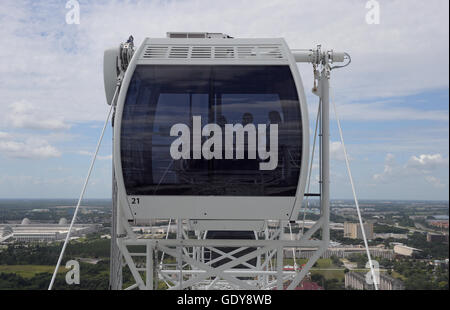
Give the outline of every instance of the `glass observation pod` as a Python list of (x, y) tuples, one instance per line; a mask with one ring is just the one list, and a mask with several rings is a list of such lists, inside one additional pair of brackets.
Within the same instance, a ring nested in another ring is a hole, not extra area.
[(309, 126), (307, 106), (301, 78), (294, 57), (284, 39), (184, 38), (147, 38), (134, 54), (125, 74), (118, 98), (114, 122), (114, 164), (121, 206), (130, 220), (178, 218), (196, 220), (283, 220), (296, 219), (301, 207), (306, 182), (309, 152)]

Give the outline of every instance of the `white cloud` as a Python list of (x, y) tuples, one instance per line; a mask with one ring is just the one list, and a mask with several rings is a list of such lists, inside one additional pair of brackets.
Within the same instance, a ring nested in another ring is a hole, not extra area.
[[(366, 25), (365, 20), (366, 10), (363, 1), (350, 1), (276, 0), (264, 3), (255, 0), (245, 1), (231, 1), (188, 0), (164, 2), (158, 1), (119, 2), (121, 1), (81, 3), (81, 25), (65, 25), (64, 20), (65, 10), (63, 5), (53, 2), (38, 5), (39, 9), (30, 7), (26, 2), (12, 1), (3, 1), (0, 10), (1, 27), (0, 41), (9, 48), (0, 50), (0, 57), (5, 60), (0, 69), (0, 89), (2, 93), (1, 105), (19, 100), (27, 100), (34, 103), (53, 118), (65, 122), (51, 121), (40, 125), (49, 128), (60, 127), (67, 122), (103, 120), (106, 108), (102, 77), (102, 55), (105, 48), (118, 45), (131, 34), (135, 35), (137, 46), (146, 37), (163, 37), (167, 31), (221, 31), (236, 37), (285, 37), (291, 48), (310, 48), (321, 42), (327, 47), (347, 51), (352, 54), (353, 62), (351, 68), (335, 72), (333, 81), (337, 96), (343, 100), (399, 96), (448, 87), (448, 2), (440, 0), (428, 1), (380, 1), (382, 17), (381, 25)], [(342, 117), (374, 120), (413, 119), (449, 119), (440, 111), (422, 112), (410, 107), (401, 108), (380, 104), (372, 106), (363, 105), (343, 107)], [(301, 70), (304, 76), (305, 90), (312, 87), (311, 67), (302, 65)], [(17, 125), (37, 125), (32, 121), (18, 119)], [(117, 23), (118, 17), (126, 23)]]
[(345, 160), (345, 155), (343, 146), (341, 142), (336, 141), (330, 143), (330, 155), (331, 159), (343, 161)]
[[(384, 102), (362, 103), (354, 102), (356, 103), (339, 103), (337, 106), (339, 118), (343, 120), (360, 121), (415, 121), (419, 120), (436, 121), (444, 121), (448, 122), (449, 118), (448, 111), (440, 110), (423, 110), (405, 107), (399, 107), (399, 102), (389, 101)], [(334, 113), (330, 116), (334, 119)]]
[(372, 178), (376, 181), (385, 181), (388, 177), (392, 176), (396, 163), (394, 154), (388, 153), (385, 158), (385, 163), (383, 172), (379, 174), (375, 174)]
[(406, 166), (408, 168), (420, 169), (421, 170), (427, 172), (433, 169), (446, 167), (448, 165), (449, 159), (447, 158), (443, 158), (442, 154), (422, 154), (418, 156), (412, 156), (409, 160)]
[(2, 140), (6, 139), (10, 137), (10, 134), (9, 134), (5, 132), (1, 132), (0, 130), (0, 140)]
[[(97, 155), (97, 159), (100, 160), (112, 160), (112, 155)], [(81, 155), (89, 156), (93, 156), (94, 153), (86, 151), (78, 151), (77, 153)]]
[(442, 183), (440, 179), (433, 176), (426, 176), (425, 179), (427, 182), (431, 184), (437, 188), (445, 188), (445, 184)]
[(412, 177), (422, 177), (429, 183), (441, 187), (442, 184), (439, 178), (430, 174), (447, 171), (449, 159), (444, 157), (440, 154), (422, 154), (418, 156), (411, 156), (409, 160), (403, 165), (398, 164), (394, 155), (390, 153), (386, 155), (385, 160), (384, 169), (382, 173), (376, 174), (373, 175), (373, 180), (383, 183), (395, 182), (401, 180)]
[(112, 160), (112, 155), (105, 155), (101, 156), (97, 156), (98, 159), (101, 160)]
[(6, 155), (7, 157), (16, 158), (39, 159), (49, 158), (54, 157), (60, 157), (61, 153), (58, 149), (51, 145), (45, 140), (40, 138), (30, 137), (23, 141), (11, 139), (0, 139), (0, 154)]
[(9, 113), (5, 113), (6, 120), (6, 124), (15, 128), (38, 129), (52, 130), (69, 129), (70, 125), (63, 121), (63, 119), (54, 117), (44, 109), (39, 109), (33, 104), (29, 102), (23, 100), (21, 101), (15, 102), (9, 105), (8, 108)]

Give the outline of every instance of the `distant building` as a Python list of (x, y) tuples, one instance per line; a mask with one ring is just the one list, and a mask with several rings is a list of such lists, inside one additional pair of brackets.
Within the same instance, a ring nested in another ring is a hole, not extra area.
[[(368, 284), (366, 280), (366, 274), (357, 272), (347, 272), (345, 275), (345, 289), (364, 290), (374, 290), (374, 284)], [(380, 284), (379, 282), (378, 289), (381, 290), (404, 290), (404, 285), (402, 281), (394, 278), (384, 273), (380, 273), (379, 278)]]
[(30, 230), (23, 232), (17, 232), (13, 234), (12, 238), (14, 241), (23, 242), (51, 242), (64, 239), (66, 237), (67, 233), (67, 232), (63, 233), (56, 231), (47, 231), (37, 230), (29, 231)]
[[(20, 224), (0, 224), (0, 242), (50, 242), (62, 240), (66, 237), (70, 226), (65, 218), (61, 218), (57, 224), (52, 224), (32, 223), (28, 218), (24, 218)], [(98, 231), (101, 225), (95, 224), (75, 224), (72, 228), (71, 236), (75, 237)]]
[(51, 211), (48, 209), (34, 209), (30, 212), (41, 213), (47, 213)]
[[(356, 239), (363, 239), (362, 231), (361, 230), (360, 225), (359, 223), (355, 223), (345, 222), (344, 225), (344, 236), (345, 238)], [(366, 236), (366, 238), (370, 240), (374, 238), (373, 229), (373, 224), (371, 223), (365, 223), (364, 225), (364, 229)]]
[(429, 233), (427, 235), (427, 241), (430, 242), (448, 242), (448, 235), (435, 234)]
[(427, 221), (429, 225), (433, 226), (434, 227), (448, 229), (449, 227), (449, 220), (431, 220)]
[(447, 215), (436, 215), (432, 217), (437, 220), (447, 220), (447, 221), (449, 220), (449, 216)]
[(396, 244), (394, 247), (394, 253), (399, 255), (411, 257), (412, 256), (416, 253), (422, 251), (420, 250), (415, 248), (409, 247), (405, 245), (401, 244)]
[(381, 239), (408, 239), (408, 238), (407, 234), (403, 234), (389, 233), (375, 233), (374, 235), (374, 239), (380, 238)]
[(426, 216), (424, 215), (412, 215), (414, 216), (409, 216), (409, 219), (414, 220), (425, 220), (426, 218)]
[(331, 230), (338, 230), (343, 231), (344, 229), (344, 224), (342, 223), (337, 223), (331, 222), (329, 223), (330, 229)]
[(432, 264), (437, 267), (444, 266), (448, 266), (449, 264), (449, 259), (444, 259), (446, 260), (435, 260), (430, 264)]
[[(354, 246), (339, 246), (335, 247), (330, 247), (322, 254), (321, 258), (329, 258), (333, 256), (339, 258), (347, 258), (355, 254), (359, 254), (366, 255), (366, 251), (364, 247)], [(372, 257), (377, 257), (392, 260), (395, 256), (393, 249), (387, 249), (379, 247), (369, 247), (369, 251)], [(304, 258), (308, 259), (312, 257), (317, 249), (315, 248), (295, 248), (295, 254), (296, 258)], [(293, 248), (284, 248), (284, 256), (287, 258), (293, 258)]]

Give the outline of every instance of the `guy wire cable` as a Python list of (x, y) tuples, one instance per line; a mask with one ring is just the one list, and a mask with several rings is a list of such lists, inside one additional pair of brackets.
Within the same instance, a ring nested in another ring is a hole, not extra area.
[(76, 220), (77, 214), (82, 200), (90, 177), (97, 155), (108, 123), (111, 113), (114, 107), (114, 102), (118, 92), (120, 86), (120, 82), (119, 80), (111, 103), (110, 108), (98, 141), (95, 152), (92, 158), (90, 166), (77, 204), (70, 226), (65, 239), (64, 244), (57, 262), (51, 281), (49, 285), (48, 290), (52, 290), (57, 273), (59, 268), (66, 248), (70, 237), (73, 226)]
[[(345, 145), (341, 126), (337, 111), (335, 100), (331, 99), (334, 109), (336, 120), (343, 149), (345, 160), (347, 171), (350, 181), (354, 200), (356, 207), (362, 234), (368, 259), (369, 264), (373, 282), (375, 290), (378, 290), (378, 280), (375, 275), (374, 266), (373, 266), (369, 248), (366, 236), (361, 214), (355, 188), (353, 179), (350, 167), (348, 156)], [(329, 94), (332, 94), (331, 90)]]

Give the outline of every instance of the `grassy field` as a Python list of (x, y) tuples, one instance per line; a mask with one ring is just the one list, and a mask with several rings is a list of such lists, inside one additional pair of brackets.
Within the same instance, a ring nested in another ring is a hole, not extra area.
[[(333, 279), (344, 280), (344, 268), (333, 265), (332, 260), (328, 258), (322, 258), (317, 261), (315, 266), (311, 270), (311, 274), (318, 274), (322, 275), (326, 279)], [(293, 259), (285, 259), (284, 264), (293, 266)], [(300, 265), (304, 264), (308, 261), (305, 259), (297, 259), (297, 264)]]
[[(323, 269), (332, 268), (337, 268), (337, 267), (333, 265), (331, 259), (328, 259), (322, 258), (320, 259), (319, 259), (314, 267), (315, 268)], [(294, 266), (293, 259), (285, 259), (284, 261), (284, 265), (287, 265)], [(301, 265), (306, 264), (307, 260), (308, 259), (296, 259), (297, 265)]]
[(344, 270), (316, 270), (312, 269), (311, 272), (311, 274), (319, 274), (323, 276), (324, 276), (324, 278), (328, 280), (333, 279), (343, 280), (345, 276)]
[[(53, 273), (55, 266), (32, 265), (0, 265), (0, 273), (13, 273), (18, 275), (24, 278), (31, 278), (35, 275), (39, 273)], [(68, 271), (63, 267), (60, 267), (59, 272), (58, 270), (59, 273)]]

